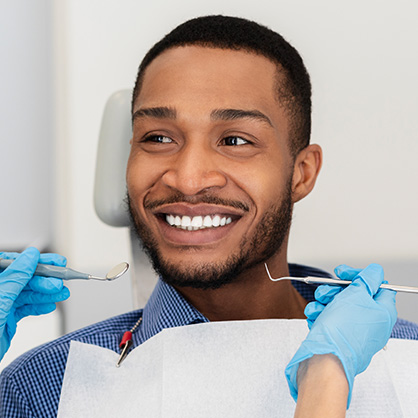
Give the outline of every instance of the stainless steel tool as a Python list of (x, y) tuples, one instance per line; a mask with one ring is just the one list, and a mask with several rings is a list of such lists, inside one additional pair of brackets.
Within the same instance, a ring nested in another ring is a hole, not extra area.
[[(34, 275), (42, 276), (47, 277), (54, 277), (59, 278), (65, 280), (72, 280), (76, 279), (87, 280), (112, 281), (122, 276), (129, 268), (129, 264), (125, 262), (122, 262), (111, 269), (104, 278), (84, 273), (65, 267), (56, 266), (47, 264), (43, 264), (39, 263), (35, 271)], [(15, 260), (7, 259), (0, 259), (0, 271), (5, 269)]]
[[(303, 282), (307, 284), (322, 284), (339, 285), (346, 286), (352, 283), (351, 281), (343, 280), (336, 278), (314, 277), (287, 277), (273, 278), (270, 273), (266, 263), (265, 264), (265, 268), (267, 273), (270, 280), (274, 281), (289, 280), (293, 280)], [(418, 287), (414, 287), (398, 285), (381, 284), (380, 288), (392, 290), (399, 292), (418, 293)]]

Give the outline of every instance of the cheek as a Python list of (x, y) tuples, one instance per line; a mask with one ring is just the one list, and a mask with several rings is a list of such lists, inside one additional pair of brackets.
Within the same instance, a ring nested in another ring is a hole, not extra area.
[(159, 171), (155, 164), (150, 164), (150, 162), (145, 159), (138, 156), (130, 156), (128, 161), (127, 168), (126, 179), (128, 191), (131, 197), (138, 197), (145, 194), (152, 186), (156, 181), (159, 175)]
[(284, 169), (283, 162), (278, 159), (277, 161), (264, 158), (254, 164), (244, 164), (240, 167), (229, 170), (230, 176), (233, 182), (249, 196), (255, 206), (257, 211), (264, 211), (281, 200), (288, 182), (290, 174), (290, 170)]

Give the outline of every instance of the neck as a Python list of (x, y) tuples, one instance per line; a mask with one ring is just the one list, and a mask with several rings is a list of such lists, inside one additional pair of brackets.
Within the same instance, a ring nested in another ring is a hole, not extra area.
[[(190, 303), (211, 321), (244, 320), (278, 318), (306, 318), (303, 312), (307, 303), (305, 299), (298, 293), (289, 280), (274, 282), (269, 280), (263, 262), (242, 274), (229, 284), (214, 290), (195, 289), (188, 287), (176, 288)], [(285, 256), (283, 261), (271, 259), (267, 261), (271, 274), (275, 277), (283, 277), (289, 275), (287, 260)]]

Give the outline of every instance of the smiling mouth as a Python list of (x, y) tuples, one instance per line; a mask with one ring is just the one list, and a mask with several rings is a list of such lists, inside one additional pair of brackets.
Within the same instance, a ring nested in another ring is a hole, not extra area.
[(209, 229), (219, 228), (229, 224), (234, 220), (232, 216), (217, 215), (191, 216), (186, 215), (182, 216), (170, 214), (162, 214), (162, 218), (166, 223), (172, 227), (184, 230), (193, 231)]

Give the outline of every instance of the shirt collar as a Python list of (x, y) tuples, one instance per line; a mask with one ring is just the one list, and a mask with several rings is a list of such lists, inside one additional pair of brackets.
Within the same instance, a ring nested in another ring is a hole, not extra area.
[[(198, 323), (209, 322), (209, 320), (195, 308), (178, 292), (171, 286), (159, 279), (153, 292), (143, 311), (142, 318), (142, 323), (137, 333), (133, 334), (133, 341), (135, 346), (142, 343), (166, 328), (188, 325)], [(321, 277), (333, 277), (324, 271), (311, 267), (295, 264), (289, 264), (290, 275), (294, 277), (298, 276), (301, 277), (312, 276)], [(300, 282), (292, 281), (292, 283), (301, 295), (309, 302), (314, 299), (314, 292), (317, 286), (308, 285)]]
[(144, 341), (159, 333), (162, 329), (198, 323), (209, 322), (209, 320), (188, 302), (171, 286), (159, 279), (153, 292), (143, 311), (143, 319), (138, 336), (140, 340), (139, 343)]

